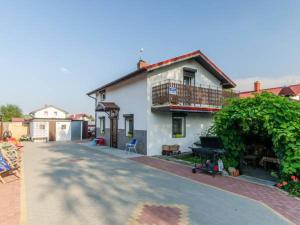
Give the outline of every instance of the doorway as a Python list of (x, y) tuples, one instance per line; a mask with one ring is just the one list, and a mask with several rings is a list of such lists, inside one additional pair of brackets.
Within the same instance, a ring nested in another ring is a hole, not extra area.
[(49, 141), (56, 141), (56, 122), (54, 121), (49, 121)]
[(183, 90), (184, 96), (183, 101), (184, 99), (184, 105), (191, 105), (192, 101), (193, 86), (195, 85), (195, 72), (188, 71), (184, 70), (183, 81)]
[(117, 148), (118, 146), (118, 121), (117, 117), (113, 117), (111, 118), (110, 119), (110, 147)]

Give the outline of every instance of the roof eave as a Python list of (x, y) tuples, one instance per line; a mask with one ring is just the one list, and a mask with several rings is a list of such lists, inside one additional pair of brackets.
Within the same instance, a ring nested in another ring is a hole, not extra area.
[(140, 68), (142, 69), (138, 69), (124, 76), (102, 86), (92, 91), (87, 93), (88, 97), (89, 96), (98, 92), (105, 89), (106, 88), (113, 85), (125, 80), (129, 79), (141, 73), (146, 71), (146, 68)]

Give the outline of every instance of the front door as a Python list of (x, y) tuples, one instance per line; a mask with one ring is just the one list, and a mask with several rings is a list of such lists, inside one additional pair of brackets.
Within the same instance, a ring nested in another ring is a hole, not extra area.
[(118, 138), (117, 134), (118, 128), (118, 122), (117, 117), (114, 117), (110, 119), (110, 147), (117, 148), (118, 146)]
[(56, 139), (56, 122), (54, 121), (50, 121), (49, 124), (49, 141), (55, 141)]

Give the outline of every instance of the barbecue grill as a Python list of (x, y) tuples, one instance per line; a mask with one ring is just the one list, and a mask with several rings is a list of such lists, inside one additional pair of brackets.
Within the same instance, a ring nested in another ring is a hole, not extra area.
[(204, 159), (201, 163), (197, 164), (196, 161), (192, 170), (193, 173), (196, 173), (197, 171), (204, 172), (214, 175), (219, 174), (222, 172), (218, 164), (218, 159), (220, 159), (225, 153), (225, 151), (219, 138), (215, 137), (200, 137), (200, 141), (194, 143), (190, 148), (195, 156), (198, 156), (202, 158), (200, 159)]

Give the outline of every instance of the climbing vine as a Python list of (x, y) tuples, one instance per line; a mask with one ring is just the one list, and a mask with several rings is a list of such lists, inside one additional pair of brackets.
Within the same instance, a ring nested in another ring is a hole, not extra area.
[(227, 152), (227, 158), (238, 163), (241, 155), (245, 149), (247, 136), (254, 135), (267, 138), (271, 140), (273, 145), (273, 149), (277, 157), (280, 161), (280, 165), (281, 175), (286, 177), (294, 174), (299, 176), (300, 172), (300, 103), (289, 99), (285, 97), (276, 96), (268, 93), (261, 93), (252, 98), (238, 99), (231, 99), (226, 106), (215, 115), (214, 132), (220, 137)]

